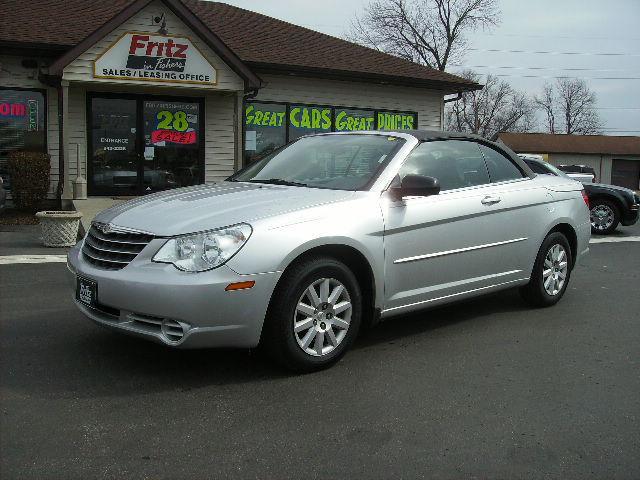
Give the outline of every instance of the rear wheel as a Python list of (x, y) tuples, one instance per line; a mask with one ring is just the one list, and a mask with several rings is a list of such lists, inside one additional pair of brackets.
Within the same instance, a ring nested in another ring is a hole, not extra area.
[(546, 237), (541, 246), (537, 256), (529, 283), (520, 289), (521, 294), (528, 303), (534, 306), (541, 307), (551, 306), (558, 302), (565, 292), (568, 285), (572, 266), (572, 256), (569, 242), (561, 232), (552, 232)]
[(328, 257), (313, 257), (299, 263), (286, 272), (285, 276), (275, 292), (266, 319), (261, 343), (269, 354), (282, 365), (295, 371), (308, 372), (328, 367), (340, 359), (346, 352), (357, 335), (361, 322), (362, 304), (360, 288), (354, 275), (347, 266), (335, 259)]
[(596, 199), (591, 204), (590, 210), (591, 230), (593, 234), (608, 234), (614, 231), (618, 226), (620, 219), (620, 213), (618, 208), (612, 201), (601, 199)]

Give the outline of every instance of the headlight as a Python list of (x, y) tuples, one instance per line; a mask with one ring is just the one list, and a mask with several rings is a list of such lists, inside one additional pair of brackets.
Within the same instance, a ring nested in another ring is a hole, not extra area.
[(181, 236), (169, 239), (154, 256), (152, 261), (160, 263), (170, 263), (180, 270), (191, 272), (199, 272), (209, 270), (222, 265), (238, 252), (246, 242), (251, 234), (252, 230), (251, 226), (247, 224), (239, 224), (226, 228)]

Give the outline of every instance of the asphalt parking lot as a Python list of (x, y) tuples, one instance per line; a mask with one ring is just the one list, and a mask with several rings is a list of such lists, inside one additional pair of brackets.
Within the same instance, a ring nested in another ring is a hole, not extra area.
[[(354, 349), (332, 369), (305, 376), (290, 375), (267, 364), (262, 357), (248, 351), (176, 351), (103, 330), (82, 317), (73, 305), (65, 279), (65, 263), (0, 265), (0, 399), (0, 478), (29, 478), (368, 478), (599, 478), (640, 479), (640, 242), (592, 243), (590, 255), (574, 270), (568, 292), (558, 306), (532, 311), (511, 291), (386, 322), (358, 341)], [(616, 238), (640, 235), (640, 226), (621, 228)]]

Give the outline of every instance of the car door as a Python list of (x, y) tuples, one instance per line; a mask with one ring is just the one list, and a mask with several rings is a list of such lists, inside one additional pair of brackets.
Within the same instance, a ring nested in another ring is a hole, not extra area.
[(549, 213), (554, 209), (552, 194), (546, 189), (542, 180), (533, 181), (506, 153), (490, 145), (480, 144), (479, 147), (485, 160), (491, 181), (491, 195), (500, 200), (494, 207), (495, 213), (499, 217), (505, 239), (521, 239), (516, 242), (507, 242), (494, 248), (501, 268), (507, 268), (516, 272), (515, 276), (528, 278), (545, 232), (541, 230), (548, 224)]
[(387, 196), (382, 202), (385, 221), (385, 311), (407, 310), (425, 303), (452, 298), (471, 290), (483, 289), (512, 277), (513, 265), (500, 263), (494, 246), (507, 241), (515, 241), (510, 229), (497, 213), (500, 209), (495, 197), (495, 186), (491, 184), (486, 165), (477, 143), (463, 140), (442, 140), (422, 143), (411, 152), (398, 172), (400, 179), (409, 173), (437, 177), (442, 187), (439, 194), (426, 197), (407, 197), (395, 200)]

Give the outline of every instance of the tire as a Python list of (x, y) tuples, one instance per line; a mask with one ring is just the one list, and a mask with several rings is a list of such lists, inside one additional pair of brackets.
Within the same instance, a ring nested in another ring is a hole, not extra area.
[[(520, 293), (526, 302), (535, 307), (547, 307), (556, 304), (564, 294), (569, 283), (572, 267), (572, 255), (570, 246), (566, 237), (561, 232), (552, 232), (543, 241), (536, 258), (529, 283), (520, 289)], [(553, 253), (563, 252), (562, 256)], [(551, 261), (549, 256), (553, 257)]]
[[(347, 351), (357, 336), (361, 324), (362, 312), (362, 297), (360, 287), (354, 274), (345, 264), (331, 257), (318, 256), (307, 258), (290, 267), (274, 292), (265, 321), (261, 341), (261, 345), (268, 355), (285, 368), (302, 373), (315, 371), (329, 367), (338, 361)], [(311, 294), (312, 287), (316, 295)]]
[(603, 235), (612, 233), (617, 227), (620, 221), (620, 211), (617, 205), (612, 201), (604, 199), (595, 199), (590, 206), (591, 232), (595, 234), (599, 234)]

